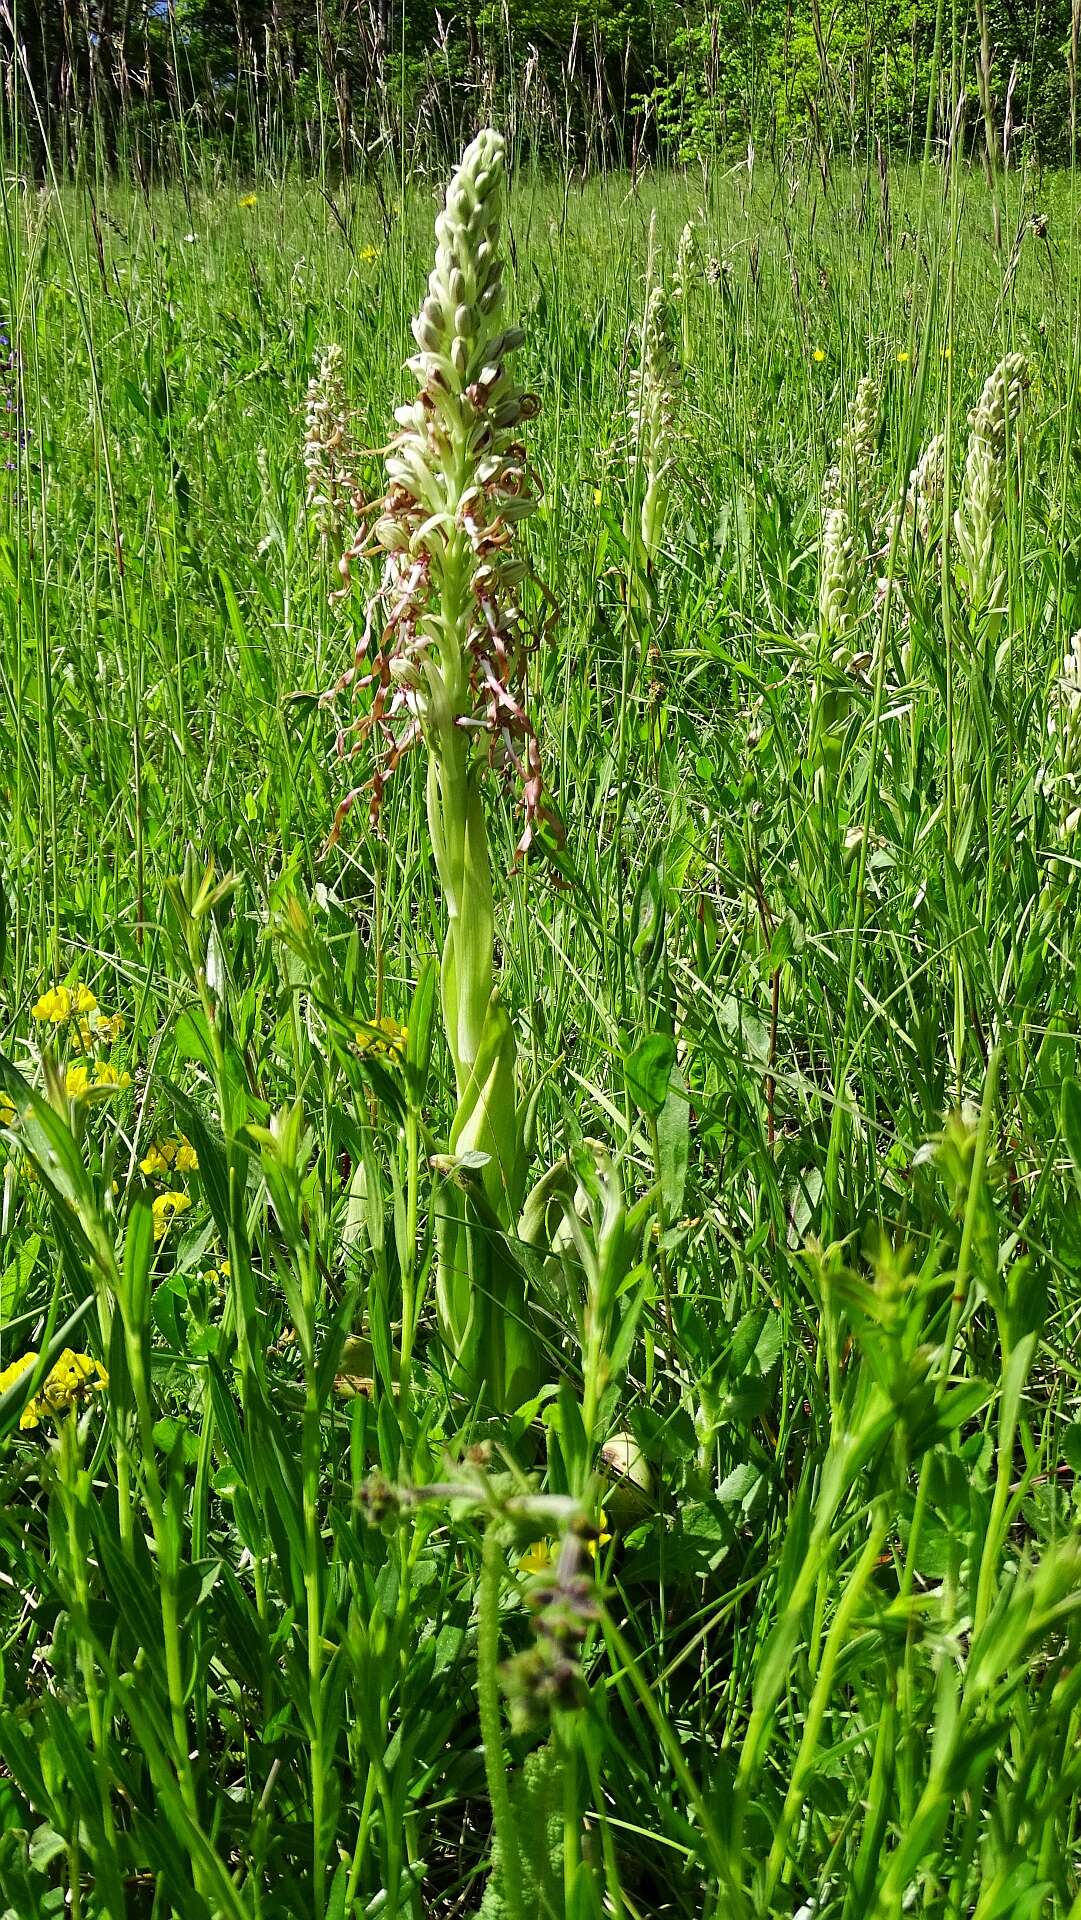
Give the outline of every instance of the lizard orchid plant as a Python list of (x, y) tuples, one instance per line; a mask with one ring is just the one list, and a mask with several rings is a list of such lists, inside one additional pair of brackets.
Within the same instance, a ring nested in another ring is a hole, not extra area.
[[(525, 817), (517, 852), (526, 853), (541, 823), (558, 835), (558, 820), (546, 802), (538, 741), (525, 705), (525, 671), (530, 642), (518, 592), (531, 570), (515, 544), (518, 525), (536, 506), (520, 430), (540, 405), (508, 372), (507, 358), (524, 340), (520, 329), (503, 326), (504, 282), (498, 243), (505, 175), (504, 142), (498, 133), (484, 130), (467, 148), (436, 222), (436, 257), (425, 300), (412, 325), (418, 351), (408, 363), (420, 391), (396, 411), (398, 428), (386, 455), (387, 493), (376, 509), (370, 540), (384, 564), (353, 664), (336, 689), (368, 688), (372, 697), (339, 744), (344, 753), (373, 752), (374, 773), (342, 801), (334, 831), (360, 792), (368, 791), (372, 823), (377, 823), (387, 782), (409, 749), (421, 746), (427, 758), (427, 817), (447, 918), (441, 973), (442, 1013), (455, 1076), (456, 1100), (448, 1166), (476, 1175), (472, 1197), (447, 1178), (440, 1207), (437, 1294), (442, 1333), (462, 1387), (505, 1405), (523, 1399), (536, 1380), (536, 1341), (526, 1321), (521, 1271), (476, 1213), (477, 1202), (510, 1231), (522, 1206), (526, 1169), (525, 1109), (518, 1086), (515, 1034), (495, 976), (492, 870), (482, 790), (489, 768), (501, 768), (520, 782)], [(359, 539), (347, 562), (371, 547)]]

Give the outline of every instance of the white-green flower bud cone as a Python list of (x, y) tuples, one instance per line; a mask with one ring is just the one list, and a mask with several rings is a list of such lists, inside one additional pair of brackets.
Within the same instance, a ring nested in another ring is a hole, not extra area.
[(844, 507), (838, 504), (828, 508), (823, 525), (820, 562), (819, 611), (821, 634), (826, 641), (842, 641), (854, 624), (858, 608), (859, 572), (848, 515)]
[(941, 432), (934, 436), (923, 450), (911, 475), (908, 502), (908, 510), (922, 540), (926, 543), (932, 538), (940, 521), (945, 484), (945, 459), (946, 443), (945, 434)]
[(873, 377), (865, 375), (860, 379), (852, 407), (848, 433), (854, 492), (862, 515), (869, 520), (872, 506), (876, 472), (879, 407), (878, 389)]
[(1008, 354), (990, 375), (970, 420), (970, 433), (961, 492), (953, 523), (958, 572), (971, 610), (978, 613), (993, 604), (1000, 583), (995, 568), (996, 537), (1003, 515), (1006, 493), (1008, 454), (1019, 464), (1022, 447), (1022, 407), (1032, 376), (1024, 355)]
[(881, 549), (886, 556), (895, 544), (899, 565), (904, 559), (906, 550), (911, 550), (913, 535), (917, 534), (926, 548), (940, 532), (945, 480), (945, 434), (940, 432), (933, 437), (922, 451), (916, 465), (910, 472), (903, 502), (895, 502), (884, 519), (881, 534)]
[(672, 289), (674, 299), (678, 304), (686, 301), (690, 294), (692, 277), (694, 273), (696, 248), (694, 225), (692, 221), (688, 221), (682, 230), (677, 246)]
[(865, 523), (870, 524), (876, 491), (879, 400), (877, 384), (871, 376), (865, 375), (860, 379), (837, 443), (836, 459), (827, 472), (823, 488), (823, 506), (841, 505)]
[[(1074, 839), (1081, 816), (1081, 634), (1080, 630), (1071, 639), (1049, 698), (1047, 721), (1048, 749), (1047, 761), (1040, 773), (1039, 782), (1045, 798), (1054, 812), (1060, 843)], [(1063, 863), (1055, 861), (1052, 868), (1057, 872)]]
[(691, 299), (693, 283), (699, 272), (698, 251), (693, 221), (688, 221), (683, 228), (677, 248), (672, 289), (673, 298), (679, 310), (682, 350), (684, 366), (689, 367), (692, 360), (691, 315)]

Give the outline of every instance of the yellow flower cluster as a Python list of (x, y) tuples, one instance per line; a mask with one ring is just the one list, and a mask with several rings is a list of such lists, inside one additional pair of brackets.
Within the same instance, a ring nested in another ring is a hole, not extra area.
[(107, 1061), (73, 1063), (67, 1068), (65, 1074), (65, 1090), (68, 1098), (73, 1099), (85, 1094), (92, 1089), (106, 1090), (110, 1092), (119, 1091), (131, 1085), (131, 1075), (127, 1072), (116, 1068)]
[(63, 985), (54, 986), (41, 995), (32, 1009), (33, 1017), (37, 1020), (54, 1024), (64, 1024), (74, 1015), (92, 1014), (98, 1011), (98, 1004), (92, 991), (82, 983), (71, 987)]
[[(108, 1386), (108, 1376), (101, 1364), (87, 1354), (65, 1348), (36, 1394), (25, 1405), (20, 1416), (20, 1429), (25, 1430), (36, 1428), (45, 1414), (57, 1416), (78, 1405), (87, 1392), (104, 1392)], [(0, 1373), (0, 1393), (5, 1392), (38, 1363), (39, 1354), (30, 1350)]]
[[(91, 989), (82, 983), (54, 985), (45, 991), (33, 1005), (32, 1014), (36, 1020), (59, 1027), (75, 1021), (79, 1046), (86, 1055), (93, 1049), (111, 1046), (125, 1030), (126, 1023), (122, 1014), (107, 1015), (102, 1012)], [(93, 1089), (117, 1091), (131, 1084), (131, 1075), (102, 1060), (92, 1061), (88, 1059), (68, 1066), (65, 1076), (65, 1090), (69, 1098), (77, 1098)]]
[(86, 1050), (95, 1046), (110, 1045), (124, 1032), (126, 1024), (124, 1017), (118, 1013), (111, 1016), (104, 1015), (99, 1011), (91, 1014), (89, 1018), (81, 1021), (78, 1028), (80, 1043)]
[(399, 1058), (404, 1054), (408, 1039), (408, 1029), (389, 1016), (382, 1016), (364, 1024), (356, 1034), (354, 1043), (359, 1053), (395, 1058)]
[[(519, 1558), (519, 1569), (526, 1574), (540, 1576), (548, 1571), (556, 1557), (556, 1545), (551, 1539), (542, 1539), (532, 1543)], [(590, 1558), (596, 1560), (599, 1549), (611, 1542), (612, 1534), (606, 1530), (607, 1514), (602, 1506), (598, 1515), (598, 1529), (596, 1537), (585, 1541), (585, 1549)]]
[(360, 249), (359, 260), (364, 263), (372, 263), (378, 256), (378, 248), (373, 245), (369, 244)]
[(155, 1239), (162, 1239), (178, 1216), (190, 1209), (192, 1203), (189, 1196), (182, 1192), (168, 1191), (158, 1195), (152, 1202), (153, 1230)]
[(258, 196), (254, 193), (249, 193), (239, 198), (238, 204), (241, 209), (250, 210), (256, 206)]
[(140, 1170), (146, 1177), (164, 1176), (173, 1170), (179, 1173), (198, 1171), (198, 1154), (184, 1135), (172, 1140), (168, 1139), (153, 1142), (144, 1158), (139, 1162)]

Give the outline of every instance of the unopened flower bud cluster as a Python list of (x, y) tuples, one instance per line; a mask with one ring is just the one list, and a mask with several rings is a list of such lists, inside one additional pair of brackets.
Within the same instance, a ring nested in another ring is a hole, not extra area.
[(854, 511), (869, 524), (873, 508), (876, 479), (879, 402), (878, 387), (872, 376), (864, 375), (859, 382), (836, 445), (836, 459), (826, 473), (823, 489), (823, 502), (827, 511), (835, 505), (842, 505), (850, 512)]
[(836, 504), (828, 508), (824, 518), (820, 561), (819, 613), (822, 635), (825, 640), (843, 641), (856, 621), (861, 573), (848, 514), (844, 506)]
[(1041, 784), (1046, 798), (1057, 808), (1062, 839), (1071, 839), (1081, 823), (1081, 630), (1071, 637), (1050, 697), (1047, 722), (1049, 761), (1042, 774)]
[(970, 433), (960, 498), (954, 518), (954, 532), (959, 570), (970, 607), (978, 611), (993, 599), (995, 538), (1005, 507), (1008, 453), (1012, 456), (1019, 471), (1022, 442), (1022, 408), (1032, 378), (1025, 356), (1011, 352), (994, 368), (970, 417)]

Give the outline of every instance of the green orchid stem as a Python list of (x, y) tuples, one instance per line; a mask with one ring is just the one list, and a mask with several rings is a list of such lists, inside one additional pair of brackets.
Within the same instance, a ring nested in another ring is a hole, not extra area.
[(466, 1098), (481, 1049), (484, 1027), (494, 987), (494, 925), (490, 856), (476, 767), (469, 764), (470, 743), (466, 732), (453, 726), (443, 730), (429, 761), (427, 795), (429, 826), (448, 918), (441, 977), (443, 1016), (454, 1066), (459, 1107)]

